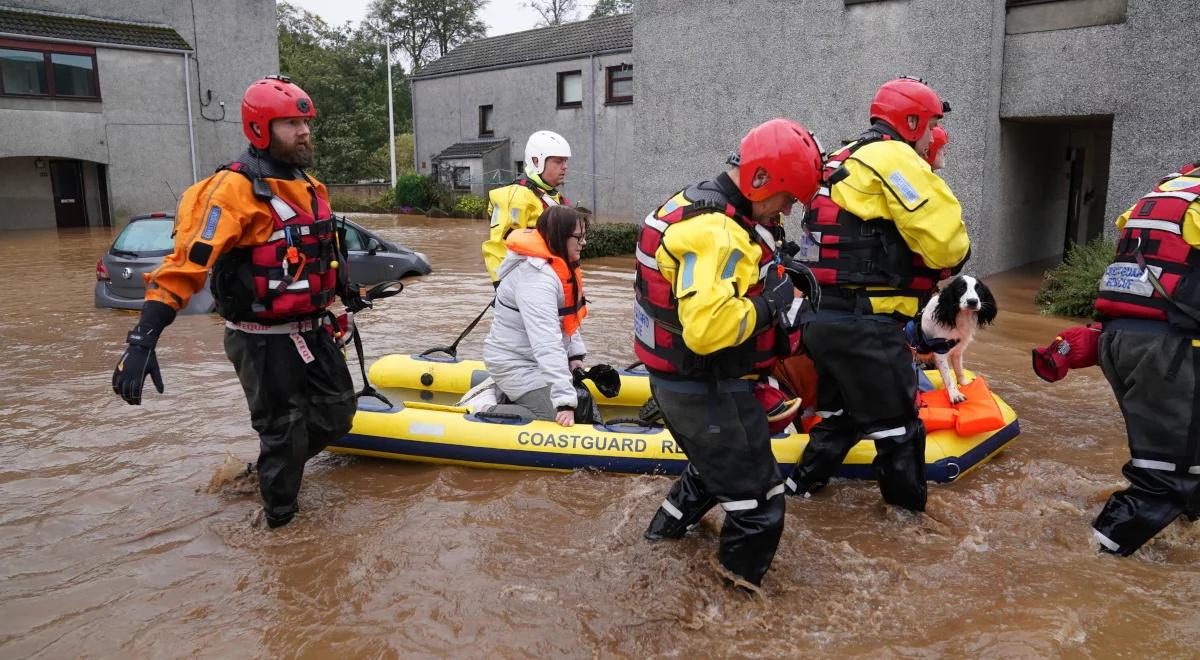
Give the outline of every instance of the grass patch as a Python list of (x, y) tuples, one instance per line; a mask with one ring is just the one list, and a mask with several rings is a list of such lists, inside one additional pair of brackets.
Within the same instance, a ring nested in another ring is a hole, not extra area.
[(1068, 251), (1062, 264), (1046, 272), (1041, 286), (1034, 300), (1044, 313), (1075, 317), (1092, 317), (1095, 299), (1099, 291), (1099, 282), (1105, 270), (1115, 257), (1116, 241), (1100, 236), (1085, 244), (1076, 244)]
[(595, 223), (590, 225), (587, 234), (587, 242), (582, 251), (581, 259), (632, 254), (635, 251), (640, 225), (631, 223)]

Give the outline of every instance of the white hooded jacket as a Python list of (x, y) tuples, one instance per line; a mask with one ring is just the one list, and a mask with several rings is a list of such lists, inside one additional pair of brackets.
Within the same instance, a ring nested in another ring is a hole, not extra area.
[(558, 310), (566, 305), (563, 287), (550, 263), (545, 258), (515, 254), (510, 249), (497, 271), (500, 280), (490, 331), (484, 343), (483, 357), (488, 372), (502, 391), (513, 400), (528, 392), (549, 385), (552, 403), (557, 407), (568, 406), (574, 408), (578, 403), (568, 363), (570, 357), (582, 358), (587, 351), (580, 331), (570, 336), (564, 336)]

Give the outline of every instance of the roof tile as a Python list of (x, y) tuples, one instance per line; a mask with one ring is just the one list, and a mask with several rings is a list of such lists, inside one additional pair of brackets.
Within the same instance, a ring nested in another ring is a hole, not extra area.
[(514, 66), (542, 60), (567, 58), (614, 50), (632, 49), (633, 23), (632, 13), (575, 22), (482, 39), (462, 44), (439, 59), (428, 64), (412, 76), (416, 78), (508, 65)]
[(63, 14), (0, 6), (0, 33), (18, 34), (34, 38), (46, 38), (111, 44), (185, 51), (192, 50), (191, 46), (172, 28), (164, 25), (126, 22), (95, 18), (87, 16)]

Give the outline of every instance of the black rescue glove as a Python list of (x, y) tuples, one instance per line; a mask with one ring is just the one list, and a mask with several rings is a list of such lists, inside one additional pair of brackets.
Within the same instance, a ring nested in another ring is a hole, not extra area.
[(119, 360), (113, 373), (112, 382), (113, 391), (130, 405), (140, 405), (145, 378), (148, 372), (159, 394), (164, 393), (164, 385), (155, 352), (155, 347), (163, 329), (173, 321), (176, 313), (171, 307), (156, 301), (145, 301), (139, 323), (127, 334), (127, 348)]
[(372, 307), (370, 300), (364, 297), (362, 289), (359, 284), (349, 283), (339, 295), (347, 311), (354, 313), (360, 312), (364, 309)]
[(598, 364), (586, 370), (577, 367), (573, 373), (573, 379), (576, 384), (582, 384), (583, 380), (590, 379), (602, 395), (610, 399), (619, 395), (621, 387), (620, 373), (610, 365), (604, 364)]
[(784, 258), (783, 262), (785, 270), (795, 288), (801, 291), (808, 302), (808, 306), (812, 312), (819, 309), (821, 298), (821, 287), (812, 271), (803, 263), (795, 259)]
[(795, 297), (792, 281), (783, 271), (783, 267), (777, 264), (773, 264), (768, 267), (763, 290), (759, 296), (752, 298), (757, 317), (756, 330), (760, 330), (783, 319), (790, 310)]
[(782, 243), (780, 247), (781, 252), (789, 257), (795, 257), (802, 249), (800, 245), (793, 241), (789, 240)]

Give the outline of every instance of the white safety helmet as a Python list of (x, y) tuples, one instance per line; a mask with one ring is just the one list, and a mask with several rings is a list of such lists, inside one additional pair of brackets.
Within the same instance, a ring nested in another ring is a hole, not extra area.
[[(566, 140), (560, 135), (552, 131), (542, 130), (534, 133), (528, 139), (525, 149), (525, 164), (532, 169), (539, 175), (544, 171), (546, 159), (553, 156), (567, 158), (571, 157), (571, 149)], [(537, 162), (532, 161), (536, 158)]]

